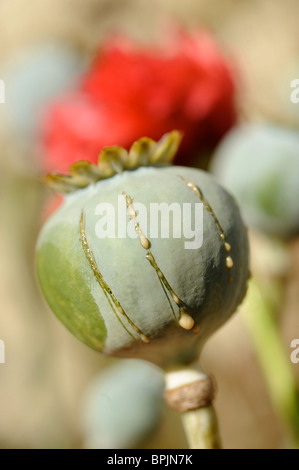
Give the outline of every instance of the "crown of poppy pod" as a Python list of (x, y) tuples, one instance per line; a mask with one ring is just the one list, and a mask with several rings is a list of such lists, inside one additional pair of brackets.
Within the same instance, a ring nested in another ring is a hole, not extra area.
[(129, 151), (119, 146), (106, 147), (101, 151), (98, 161), (98, 165), (93, 164), (86, 160), (77, 161), (69, 167), (70, 175), (50, 174), (46, 176), (45, 181), (47, 185), (60, 192), (68, 193), (85, 187), (92, 183), (111, 177), (126, 170), (132, 170), (141, 166), (158, 165), (163, 165), (171, 163), (176, 153), (181, 141), (182, 136), (179, 131), (173, 131), (164, 135), (160, 141), (156, 142), (148, 137), (144, 137), (134, 142)]

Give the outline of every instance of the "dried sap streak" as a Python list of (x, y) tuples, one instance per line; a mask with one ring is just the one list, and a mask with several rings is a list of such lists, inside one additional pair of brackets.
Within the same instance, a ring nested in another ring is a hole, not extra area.
[[(225, 249), (228, 254), (231, 250), (231, 245), (227, 241), (222, 227), (212, 208), (208, 202), (205, 198), (201, 190), (192, 182), (186, 179), (181, 176), (178, 177), (185, 182), (188, 187), (198, 196), (207, 211), (212, 217), (215, 223), (220, 235), (220, 239), (222, 240)], [(226, 267), (230, 270), (234, 265), (232, 257), (228, 255), (226, 257)], [(229, 282), (232, 282), (232, 277), (230, 274)]]
[(127, 211), (129, 218), (133, 221), (136, 233), (139, 237), (140, 241), (142, 247), (147, 251), (146, 258), (150, 263), (156, 272), (162, 288), (166, 296), (174, 317), (176, 319), (177, 319), (170, 299), (168, 293), (169, 293), (173, 300), (179, 307), (179, 315), (178, 322), (181, 327), (188, 330), (192, 329), (194, 326), (194, 321), (185, 308), (183, 303), (179, 297), (174, 291), (171, 287), (163, 273), (157, 264), (155, 259), (150, 249), (150, 242), (143, 232), (137, 220), (137, 214), (133, 205), (133, 201), (131, 197), (124, 193), (123, 194), (125, 198), (127, 207)]
[(89, 245), (86, 234), (85, 227), (85, 216), (82, 210), (80, 220), (80, 238), (83, 250), (96, 279), (103, 291), (116, 317), (123, 327), (132, 338), (136, 339), (129, 330), (124, 323), (120, 317), (120, 315), (124, 318), (135, 331), (143, 342), (148, 343), (149, 339), (132, 321), (126, 313), (120, 303), (115, 296), (109, 286), (105, 281), (98, 267), (93, 253)]

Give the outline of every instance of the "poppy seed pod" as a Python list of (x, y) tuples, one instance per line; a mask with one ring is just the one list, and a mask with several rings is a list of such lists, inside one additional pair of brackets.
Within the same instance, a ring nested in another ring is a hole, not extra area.
[[(43, 292), (54, 313), (76, 337), (93, 348), (113, 356), (132, 357), (149, 360), (163, 367), (187, 363), (195, 359), (208, 336), (229, 318), (243, 298), (246, 290), (248, 275), (248, 249), (247, 234), (235, 202), (228, 193), (217, 184), (209, 174), (196, 169), (167, 165), (179, 146), (180, 134), (174, 131), (157, 142), (144, 138), (136, 142), (128, 153), (120, 147), (105, 148), (101, 153), (98, 166), (79, 161), (70, 168), (70, 176), (50, 175), (48, 179), (52, 185), (61, 190), (70, 191), (63, 204), (47, 221), (40, 235), (37, 250), (38, 275)], [(151, 218), (141, 217), (141, 205), (148, 217), (153, 215), (153, 208), (167, 208), (167, 218), (161, 212), (161, 231), (157, 234), (157, 217)], [(193, 233), (193, 244), (189, 233)]]
[(299, 168), (299, 132), (271, 124), (242, 124), (234, 129), (224, 138), (214, 155), (211, 165), (211, 170), (222, 185), (232, 192), (240, 204), (242, 215), (249, 226), (257, 229), (267, 234), (286, 239), (291, 238), (299, 232), (299, 186), (298, 182)]
[(120, 362), (109, 367), (97, 374), (92, 381), (84, 395), (81, 418), (84, 444), (88, 448), (113, 448), (118, 449), (133, 448), (143, 443), (144, 439), (148, 438), (158, 425), (162, 414), (164, 383), (164, 377), (162, 371), (150, 363), (133, 359)]

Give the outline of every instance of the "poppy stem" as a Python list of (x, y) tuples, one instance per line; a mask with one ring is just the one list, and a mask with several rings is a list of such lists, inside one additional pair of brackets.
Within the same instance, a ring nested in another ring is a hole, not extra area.
[(269, 395), (276, 413), (287, 431), (290, 438), (290, 443), (294, 448), (299, 448), (299, 401), (298, 388), (290, 359), (282, 340), (278, 325), (275, 318), (275, 312), (271, 303), (265, 294), (257, 279), (252, 279), (250, 285), (246, 300), (243, 306), (244, 318), (248, 329), (259, 364), (263, 372)]
[(218, 449), (221, 447), (217, 421), (216, 414), (212, 402), (214, 398), (214, 385), (212, 379), (198, 369), (194, 368), (182, 368), (166, 373), (166, 388), (165, 397), (168, 404), (175, 410), (181, 414), (183, 424), (190, 449)]

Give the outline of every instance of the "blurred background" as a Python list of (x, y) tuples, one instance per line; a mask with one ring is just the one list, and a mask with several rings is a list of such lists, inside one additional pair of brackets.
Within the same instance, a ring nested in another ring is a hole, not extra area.
[[(162, 97), (153, 112), (162, 113), (163, 104), (173, 111), (172, 118), (161, 118), (159, 127), (154, 129), (150, 118), (143, 123), (142, 131), (153, 137), (161, 135), (175, 122), (185, 129), (187, 143), (179, 163), (208, 168), (239, 198), (238, 185), (221, 170), (221, 158), (233, 174), (236, 167), (229, 159), (231, 153), (247, 162), (246, 171), (254, 168), (246, 195), (240, 194), (240, 203), (250, 230), (253, 273), (263, 300), (250, 302), (207, 342), (201, 360), (202, 367), (218, 381), (216, 404), (224, 448), (284, 448), (299, 443), (297, 396), (299, 365), (291, 362), (291, 341), (299, 336), (299, 199), (296, 183), (299, 179), (299, 104), (290, 102), (291, 81), (299, 77), (299, 38), (298, 25), (299, 5), (297, 1), (272, 2), (268, 0), (186, 0), (182, 2), (133, 0), (0, 0), (0, 78), (5, 83), (5, 103), (0, 104), (0, 335), (5, 344), (5, 364), (0, 364), (0, 448), (77, 448), (106, 445), (97, 426), (88, 416), (99, 413), (91, 389), (117, 361), (92, 351), (78, 341), (58, 322), (45, 303), (39, 290), (35, 272), (35, 244), (42, 223), (58, 203), (38, 178), (48, 169), (65, 171), (67, 164), (85, 154), (96, 160), (98, 146), (119, 144), (128, 145), (136, 138), (130, 127), (100, 139), (91, 128), (103, 119), (108, 128), (118, 128), (119, 116), (110, 103), (121, 100), (135, 80), (130, 71), (146, 74), (141, 67), (152, 67), (154, 52), (163, 46), (164, 55), (149, 72), (154, 73), (175, 55), (192, 57), (192, 66), (182, 65), (180, 79), (167, 103)], [(156, 397), (139, 406), (157, 406), (156, 419), (140, 438), (135, 437), (118, 445), (145, 448), (187, 448), (179, 416), (160, 402), (161, 382), (157, 379)], [(272, 166), (270, 157), (276, 152), (278, 174), (284, 175), (284, 184), (269, 183), (267, 201), (288, 194), (280, 213), (274, 213), (255, 196)], [(271, 317), (269, 323), (270, 336), (264, 346), (252, 337), (264, 329), (249, 313), (260, 309)], [(187, 41), (182, 47), (164, 38), (175, 29), (191, 35), (204, 30), (206, 35), (198, 38), (199, 44)], [(138, 122), (138, 99), (145, 93), (133, 90), (129, 98), (124, 99)], [(255, 139), (255, 133), (237, 137), (241, 125), (254, 125), (261, 134), (252, 148), (246, 143)], [(197, 80), (201, 83), (187, 107), (185, 100), (189, 81), (193, 87)], [(173, 70), (164, 68), (169, 85), (181, 61), (174, 60)], [(259, 169), (259, 162), (265, 154), (270, 155), (269, 165)], [(276, 383), (286, 383), (287, 391), (278, 396)], [(236, 140), (223, 141), (232, 127)], [(158, 93), (162, 75), (155, 83), (153, 97)], [(186, 92), (176, 103), (177, 91), (183, 87)], [(275, 222), (285, 216), (284, 231)], [(236, 174), (234, 179), (245, 182), (247, 176)], [(125, 81), (124, 93), (116, 88)], [(119, 46), (113, 43), (118, 36), (122, 38)]]

